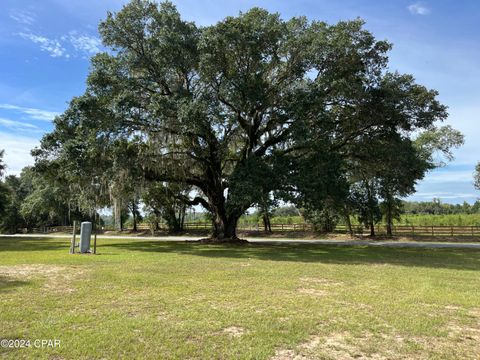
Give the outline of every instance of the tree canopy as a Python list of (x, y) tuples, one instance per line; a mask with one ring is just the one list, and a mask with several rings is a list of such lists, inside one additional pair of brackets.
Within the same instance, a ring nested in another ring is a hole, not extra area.
[[(43, 138), (40, 148), (34, 151), (38, 166), (55, 173), (90, 198), (92, 179), (97, 179), (111, 196), (120, 197), (131, 187), (143, 187), (147, 183), (166, 185), (175, 183), (182, 189), (189, 187), (194, 198), (183, 198), (186, 204), (202, 204), (212, 215), (214, 229), (213, 240), (236, 240), (236, 226), (239, 218), (250, 206), (259, 205), (272, 196), (318, 212), (328, 208), (343, 212), (347, 207), (354, 184), (369, 184), (366, 191), (375, 191), (385, 200), (403, 196), (413, 191), (415, 183), (433, 166), (426, 144), (435, 144), (436, 122), (447, 118), (447, 108), (436, 100), (437, 92), (416, 83), (413, 76), (388, 71), (389, 42), (376, 40), (361, 20), (343, 21), (333, 25), (300, 17), (283, 20), (279, 14), (256, 8), (209, 26), (200, 27), (183, 19), (171, 2), (156, 3), (148, 0), (133, 0), (116, 13), (110, 13), (98, 28), (107, 51), (93, 57), (85, 94), (73, 99), (65, 113), (55, 119), (55, 129)], [(423, 145), (414, 142), (414, 136), (419, 133), (430, 134), (430, 141), (424, 140)]]

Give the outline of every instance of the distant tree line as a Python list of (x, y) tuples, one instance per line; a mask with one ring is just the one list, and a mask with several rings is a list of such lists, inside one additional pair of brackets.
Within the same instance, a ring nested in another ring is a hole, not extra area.
[(455, 204), (443, 203), (438, 199), (433, 199), (433, 201), (416, 202), (410, 201), (403, 201), (403, 213), (406, 214), (433, 215), (467, 214), (480, 214), (480, 201), (478, 200), (472, 205), (464, 201), (462, 204)]
[[(0, 184), (0, 231), (13, 232), (21, 228), (32, 229), (48, 226), (71, 225), (74, 220), (95, 220), (95, 211), (101, 204), (93, 204), (91, 208), (81, 203), (72, 202), (71, 190), (46, 180), (43, 174), (30, 167), (24, 168), (19, 176), (10, 175), (3, 178), (5, 166), (2, 160), (4, 151), (0, 151)], [(126, 198), (125, 205), (121, 210), (120, 218), (122, 229), (127, 221), (135, 231), (137, 222), (149, 222), (153, 229), (160, 229), (160, 223), (166, 224), (172, 232), (183, 230), (185, 221), (211, 221), (211, 215), (207, 212), (199, 212), (196, 217), (192, 217), (188, 188), (169, 188), (148, 184), (134, 197)], [(254, 221), (263, 223), (264, 231), (271, 231), (270, 223), (272, 218), (282, 218), (287, 224), (292, 218), (313, 223), (318, 231), (332, 231), (337, 223), (346, 224), (346, 219), (334, 211), (311, 214), (308, 210), (291, 205), (281, 205), (272, 202), (267, 207), (257, 206), (255, 212), (245, 218), (247, 222)], [(397, 220), (402, 215), (427, 215), (480, 214), (480, 200), (473, 203), (453, 204), (443, 203), (438, 198), (431, 201), (418, 202), (412, 201), (399, 201), (397, 208)], [(376, 211), (375, 224), (382, 222), (386, 223), (388, 215), (381, 199), (374, 199), (374, 207), (368, 211)], [(349, 217), (355, 217), (357, 222), (365, 224), (364, 213), (353, 208)], [(106, 219), (109, 227), (115, 226), (115, 217), (111, 216), (97, 217), (100, 225), (104, 225), (102, 219)], [(190, 208), (190, 216), (186, 215)], [(476, 172), (475, 179), (479, 178)]]
[[(26, 229), (30, 231), (35, 228), (72, 225), (73, 221), (97, 221), (99, 226), (103, 225), (102, 217), (98, 213), (99, 209), (106, 206), (111, 207), (113, 211), (120, 210), (116, 221), (119, 225), (119, 230), (123, 229), (126, 221), (130, 218), (134, 231), (138, 222), (143, 221), (143, 215), (147, 215), (147, 220), (153, 223), (154, 228), (159, 229), (159, 224), (162, 220), (167, 223), (171, 231), (182, 231), (187, 206), (184, 200), (186, 190), (174, 189), (156, 186), (148, 186), (131, 193), (125, 192), (120, 206), (118, 202), (109, 202), (107, 197), (94, 185), (87, 187), (93, 193), (88, 193), (74, 185), (63, 182), (61, 178), (57, 178), (49, 173), (40, 172), (37, 167), (25, 167), (19, 175), (9, 175), (3, 178), (5, 167), (3, 160), (4, 150), (0, 150), (0, 231), (13, 233), (20, 229)], [(142, 200), (143, 213), (140, 208)]]
[(19, 176), (13, 175), (6, 176), (0, 183), (0, 231), (13, 233), (22, 228), (31, 229), (47, 226), (70, 225), (73, 220), (89, 220), (93, 219), (93, 213), (88, 211), (83, 210), (70, 202), (69, 195), (60, 188), (53, 186), (40, 176), (30, 167), (24, 168)]

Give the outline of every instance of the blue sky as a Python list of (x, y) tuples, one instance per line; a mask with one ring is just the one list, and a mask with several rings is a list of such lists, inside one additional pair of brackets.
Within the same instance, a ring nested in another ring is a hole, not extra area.
[[(457, 159), (445, 168), (432, 172), (418, 186), (412, 200), (430, 200), (435, 196), (446, 202), (474, 202), (480, 193), (474, 189), (472, 178), (475, 164), (480, 158), (480, 88), (478, 84), (480, 77), (480, 33), (477, 28), (480, 21), (480, 2), (473, 0), (456, 1), (450, 0), (411, 1), (397, 0), (344, 0), (262, 1), (243, 0), (217, 1), (178, 0), (174, 2), (184, 17), (201, 25), (211, 24), (227, 16), (257, 6), (280, 12), (284, 18), (300, 15), (333, 23), (339, 20), (361, 17), (367, 22), (366, 27), (379, 39), (386, 39), (394, 43), (394, 48), (390, 55), (390, 69), (413, 74), (418, 82), (440, 92), (440, 100), (449, 107), (450, 119), (446, 122), (466, 134), (466, 145), (454, 153)], [(103, 49), (96, 30), (98, 22), (105, 17), (107, 11), (119, 11), (125, 0), (1, 0), (0, 15), (0, 149), (5, 148), (8, 173), (17, 175), (22, 167), (31, 164), (30, 149), (37, 145), (42, 134), (52, 129), (51, 119), (64, 110), (69, 99), (84, 92), (90, 56)]]

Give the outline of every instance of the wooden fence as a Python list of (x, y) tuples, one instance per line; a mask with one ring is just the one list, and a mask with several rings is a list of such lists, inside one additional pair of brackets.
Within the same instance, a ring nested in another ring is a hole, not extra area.
[[(480, 226), (403, 226), (393, 226), (393, 234), (397, 236), (442, 236), (446, 237), (463, 236), (480, 236)], [(304, 223), (302, 224), (271, 224), (272, 232), (310, 231), (314, 231), (311, 224)], [(32, 232), (37, 233), (67, 233), (72, 232), (73, 226), (57, 226), (55, 227), (34, 228)], [(208, 222), (190, 222), (184, 224), (185, 230), (212, 230), (212, 224)], [(239, 224), (238, 231), (263, 231), (263, 226), (259, 224)], [(355, 235), (368, 235), (370, 231), (362, 226), (353, 226)], [(375, 230), (378, 235), (382, 235), (386, 234), (386, 225), (376, 225)], [(338, 225), (334, 231), (336, 233), (348, 233), (348, 228), (344, 225)], [(137, 229), (141, 231), (150, 230), (149, 224), (142, 223), (137, 225)], [(160, 225), (160, 229), (167, 230), (165, 223)], [(114, 230), (110, 227), (105, 227), (100, 230)], [(27, 229), (19, 229), (19, 232), (27, 232)], [(132, 230), (130, 228), (125, 230)]]
[[(410, 226), (402, 225), (400, 226), (393, 226), (392, 229), (393, 235), (400, 236), (404, 235), (415, 236), (467, 236), (480, 236), (480, 226)], [(354, 233), (361, 235), (368, 235), (371, 231), (360, 226), (354, 226)], [(375, 228), (376, 234), (382, 235), (387, 233), (386, 225), (376, 225)], [(335, 232), (344, 233), (348, 233), (346, 225), (340, 225), (336, 227)]]

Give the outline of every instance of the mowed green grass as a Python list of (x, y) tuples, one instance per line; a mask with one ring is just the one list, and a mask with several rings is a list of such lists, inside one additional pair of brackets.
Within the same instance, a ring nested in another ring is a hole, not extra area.
[(264, 245), (230, 246), (138, 240), (99, 240), (98, 255), (68, 255), (68, 239), (0, 238), (0, 339), (59, 339), (62, 345), (55, 348), (0, 349), (0, 358), (79, 359), (350, 359), (360, 358), (389, 359), (436, 358), (440, 359), (479, 358), (480, 351), (480, 250), (407, 249), (305, 245)]

